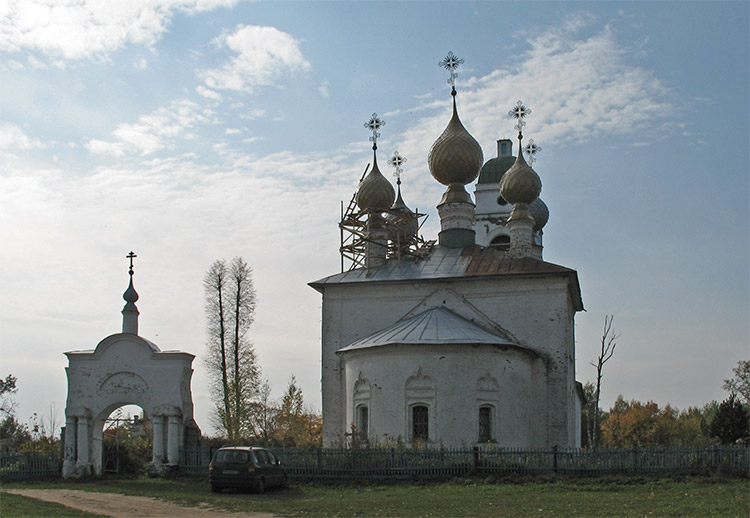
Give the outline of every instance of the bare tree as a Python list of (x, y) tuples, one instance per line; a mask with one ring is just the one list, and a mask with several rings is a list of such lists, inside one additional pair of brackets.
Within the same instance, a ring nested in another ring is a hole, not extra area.
[(616, 342), (620, 335), (614, 331), (613, 324), (614, 315), (605, 315), (604, 327), (601, 339), (601, 344), (600, 353), (595, 362), (590, 363), (596, 368), (597, 374), (593, 401), (588, 414), (591, 418), (588, 422), (588, 429), (589, 443), (593, 449), (597, 448), (599, 440), (600, 430), (601, 411), (599, 407), (601, 391), (602, 373), (605, 363), (613, 357), (617, 343)]
[(215, 425), (226, 433), (228, 439), (233, 442), (243, 436), (254, 435), (253, 425), (250, 419), (253, 399), (258, 395), (260, 373), (252, 343), (247, 339), (246, 334), (253, 322), (256, 301), (251, 269), (241, 257), (235, 257), (228, 266), (224, 260), (215, 261), (204, 277), (205, 301), (205, 310), (207, 318), (208, 348), (206, 363), (211, 377), (210, 381), (216, 407)]

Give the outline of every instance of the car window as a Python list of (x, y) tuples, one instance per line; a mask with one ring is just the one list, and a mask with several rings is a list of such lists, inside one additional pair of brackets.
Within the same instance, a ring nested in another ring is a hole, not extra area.
[(256, 450), (255, 452), (259, 462), (262, 465), (266, 465), (270, 464), (268, 456), (268, 452), (264, 450)]
[(227, 463), (246, 463), (247, 459), (247, 452), (243, 451), (231, 450), (221, 450), (217, 452), (217, 453), (215, 458), (216, 462)]
[(278, 462), (276, 458), (272, 452), (268, 451), (266, 452), (267, 454), (269, 459), (269, 463), (272, 464), (277, 464)]

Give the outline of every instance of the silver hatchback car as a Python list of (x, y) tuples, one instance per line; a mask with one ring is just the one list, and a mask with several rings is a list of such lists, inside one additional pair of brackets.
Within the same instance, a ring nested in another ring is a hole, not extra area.
[(225, 446), (216, 451), (209, 465), (209, 479), (212, 492), (219, 492), (225, 488), (249, 488), (260, 494), (268, 487), (285, 487), (287, 483), (287, 474), (284, 467), (271, 451), (263, 448), (243, 446)]

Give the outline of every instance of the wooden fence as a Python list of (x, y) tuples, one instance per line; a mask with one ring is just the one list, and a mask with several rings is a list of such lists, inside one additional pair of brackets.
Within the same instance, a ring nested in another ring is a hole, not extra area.
[[(592, 451), (579, 449), (527, 449), (486, 447), (462, 449), (271, 449), (282, 461), (290, 476), (317, 478), (442, 478), (472, 474), (499, 474), (565, 473), (584, 475), (670, 473), (709, 474), (716, 473), (750, 476), (750, 449), (746, 446), (713, 446), (700, 448), (676, 448), (656, 447)], [(197, 452), (183, 451), (181, 456), (183, 473), (206, 476), (211, 452), (204, 450)]]

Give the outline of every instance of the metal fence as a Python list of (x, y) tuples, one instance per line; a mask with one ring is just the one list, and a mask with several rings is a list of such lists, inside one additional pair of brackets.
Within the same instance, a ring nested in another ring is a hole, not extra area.
[[(281, 460), (291, 476), (318, 478), (443, 478), (470, 474), (501, 475), (507, 474), (564, 473), (585, 475), (671, 473), (707, 474), (720, 473), (750, 476), (750, 449), (746, 446), (713, 446), (700, 448), (681, 448), (653, 447), (607, 450), (502, 448), (489, 447), (462, 449), (271, 449)], [(206, 476), (212, 451), (182, 451), (182, 472)]]
[(0, 480), (12, 480), (47, 477), (57, 477), (61, 475), (61, 464), (60, 455), (55, 453), (25, 452), (23, 453), (4, 453), (0, 454)]
[[(651, 447), (606, 450), (502, 448), (487, 447), (464, 449), (275, 449), (271, 449), (282, 461), (290, 476), (309, 478), (444, 478), (473, 474), (489, 475), (554, 473), (583, 475), (673, 473), (701, 474), (718, 473), (733, 475), (750, 476), (750, 447), (742, 445), (693, 448)], [(58, 453), (25, 452), (0, 454), (0, 480), (9, 480), (61, 476), (61, 459)], [(215, 448), (203, 448), (196, 450), (180, 450), (180, 472), (196, 476), (207, 476), (209, 463)]]

